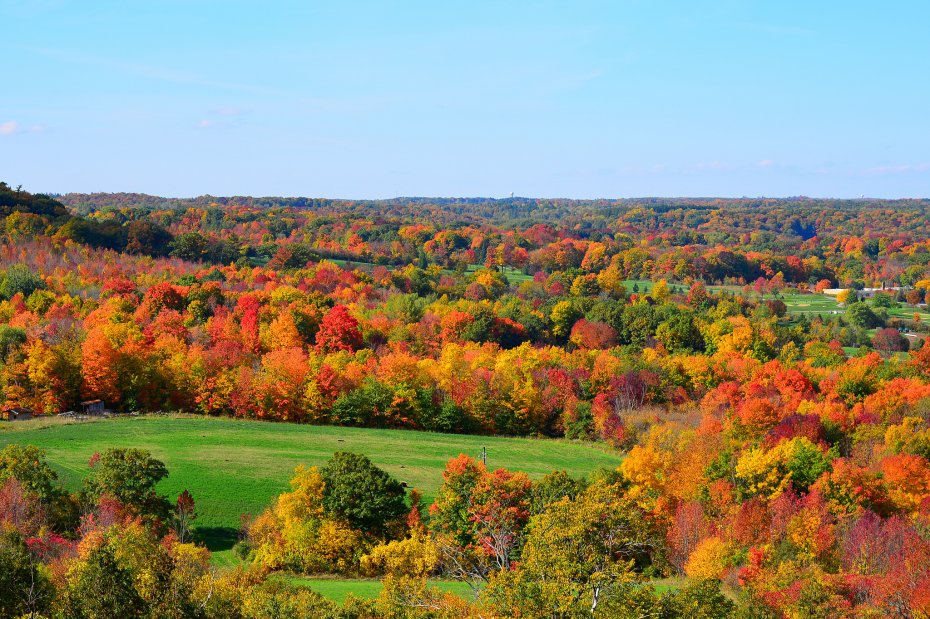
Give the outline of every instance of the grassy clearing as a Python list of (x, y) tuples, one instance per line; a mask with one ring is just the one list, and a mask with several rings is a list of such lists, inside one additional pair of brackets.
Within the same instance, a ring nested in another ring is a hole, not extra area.
[(809, 318), (822, 314), (825, 318), (834, 312), (838, 312), (842, 313), (844, 310), (834, 298), (823, 294), (815, 293), (806, 294), (802, 293), (785, 293), (777, 297), (786, 304), (789, 314), (794, 315), (806, 314)]
[(685, 577), (679, 576), (670, 577), (650, 580), (650, 582), (655, 588), (658, 593), (674, 593), (686, 585), (687, 581)]
[(0, 424), (0, 447), (12, 443), (37, 445), (47, 451), (47, 459), (69, 489), (77, 491), (87, 470), (87, 462), (93, 453), (111, 447), (137, 447), (147, 449), (167, 464), (170, 474), (158, 489), (173, 498), (186, 488), (194, 495), (199, 516), (196, 525), (197, 536), (213, 551), (218, 564), (234, 562), (230, 550), (236, 541), (242, 514), (257, 514), (285, 489), (296, 465), (323, 465), (335, 451), (352, 451), (368, 455), (373, 461), (400, 480), (423, 491), (427, 501), (431, 501), (442, 480), (442, 472), (448, 459), (464, 453), (477, 457), (484, 446), (488, 449), (488, 466), (524, 471), (535, 478), (561, 468), (574, 475), (584, 475), (600, 467), (616, 467), (621, 457), (598, 446), (561, 440), (468, 436), (407, 431), (313, 426), (185, 416), (173, 417), (152, 416), (83, 422), (46, 419)]
[[(351, 579), (336, 577), (309, 577), (283, 575), (279, 576), (296, 585), (304, 586), (341, 605), (350, 593), (358, 598), (367, 599), (377, 598), (383, 588), (381, 581), (372, 579)], [(458, 581), (437, 579), (429, 581), (429, 586), (457, 595), (465, 599), (472, 599), (473, 591), (470, 586), (463, 582)], [(655, 588), (658, 593), (673, 593), (685, 586), (687, 580), (683, 577), (670, 577), (648, 581)]]
[(634, 286), (635, 286), (639, 294), (645, 294), (650, 291), (651, 291), (655, 283), (648, 280), (624, 280), (622, 283), (628, 293), (634, 293)]
[[(518, 284), (525, 281), (529, 281), (533, 279), (533, 275), (529, 275), (518, 269), (509, 266), (499, 267), (499, 270), (507, 279), (511, 284)], [(486, 268), (483, 264), (472, 264), (467, 267), (466, 272), (469, 275)]]
[[(331, 262), (340, 266), (341, 267), (349, 267), (352, 269), (360, 269), (365, 271), (369, 271), (376, 267), (377, 265), (373, 263), (360, 261), (342, 259), (328, 258), (323, 258), (321, 261)], [(390, 265), (386, 265), (390, 269)]]
[(906, 320), (913, 320), (915, 315), (919, 316), (921, 322), (925, 322), (930, 321), (930, 313), (927, 312), (925, 308), (918, 308), (910, 306), (900, 306), (902, 307), (890, 308), (888, 311), (889, 316)]
[[(297, 585), (306, 587), (328, 599), (341, 605), (350, 593), (359, 599), (373, 599), (378, 597), (383, 588), (381, 580), (313, 577), (283, 576), (290, 582)], [(452, 593), (466, 599), (472, 599), (473, 591), (465, 582), (435, 579), (429, 581), (429, 586), (445, 592)]]

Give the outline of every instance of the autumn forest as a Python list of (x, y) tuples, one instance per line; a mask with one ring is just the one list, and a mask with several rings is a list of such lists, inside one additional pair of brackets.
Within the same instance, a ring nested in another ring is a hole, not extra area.
[[(128, 193), (41, 195), (0, 183), (0, 385), (5, 433), (22, 424), (118, 423), (95, 413), (94, 400), (113, 417), (161, 415), (474, 435), (539, 438), (539, 451), (555, 440), (590, 444), (615, 456), (616, 465), (584, 476), (556, 469), (542, 477), (486, 465), (472, 453), (449, 459), (434, 497), (403, 485), (361, 453), (335, 452), (327, 464), (285, 472), (292, 486), (257, 514), (243, 515), (233, 565), (218, 567), (194, 529), (197, 495), (164, 496), (157, 486), (170, 472), (151, 452), (104, 444), (87, 465), (80, 490), (65, 489), (40, 448), (14, 443), (0, 451), (0, 617), (490, 617), (930, 617), (930, 200), (702, 199), (561, 200), (404, 198), (366, 201), (205, 196), (182, 200)], [(309, 575), (381, 580), (379, 596), (333, 602), (294, 580)], [(467, 590), (443, 591), (437, 581), (463, 583)]]

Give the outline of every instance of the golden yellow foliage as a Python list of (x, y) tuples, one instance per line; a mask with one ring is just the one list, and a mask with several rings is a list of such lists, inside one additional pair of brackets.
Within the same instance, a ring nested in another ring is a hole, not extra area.
[(760, 495), (770, 498), (774, 498), (781, 494), (788, 486), (791, 480), (790, 474), (783, 465), (782, 455), (776, 449), (768, 450), (758, 448), (747, 451), (741, 455), (736, 464), (736, 475), (748, 495)]
[(281, 494), (278, 499), (276, 513), (286, 526), (302, 521), (322, 517), (323, 513), (322, 499), (325, 484), (317, 467), (307, 468), (300, 464), (295, 470), (294, 476), (290, 481), (292, 491)]
[(885, 447), (891, 453), (910, 453), (930, 457), (930, 429), (926, 425), (923, 419), (918, 417), (905, 417), (900, 424), (889, 426), (885, 434)]
[(399, 576), (408, 576), (418, 578), (425, 577), (432, 573), (439, 561), (439, 554), (437, 546), (433, 539), (421, 528), (414, 530), (411, 537), (401, 540), (381, 544), (372, 549), (370, 553), (361, 558), (361, 566), (368, 574), (385, 574)]
[(290, 311), (282, 311), (267, 327), (261, 329), (260, 336), (262, 343), (267, 349), (272, 350), (300, 347), (305, 343), (299, 333), (292, 315)]
[(837, 303), (844, 304), (848, 302), (852, 294), (852, 291), (848, 289), (844, 289), (837, 294)]
[(633, 447), (621, 465), (620, 470), (632, 485), (630, 494), (637, 497), (663, 492), (667, 479), (667, 469), (670, 464), (670, 458), (651, 446), (644, 447), (638, 445)]
[(654, 286), (651, 292), (652, 298), (660, 302), (666, 301), (670, 297), (670, 292), (668, 284), (666, 280), (660, 279)]
[(713, 579), (720, 579), (723, 570), (727, 567), (730, 553), (728, 545), (718, 537), (710, 537), (700, 542), (689, 558), (685, 566), (687, 577), (700, 580)]
[(723, 353), (745, 353), (752, 349), (753, 337), (753, 332), (752, 327), (748, 319), (743, 316), (733, 316), (726, 319), (729, 324), (729, 331), (721, 335), (717, 343), (718, 352)]

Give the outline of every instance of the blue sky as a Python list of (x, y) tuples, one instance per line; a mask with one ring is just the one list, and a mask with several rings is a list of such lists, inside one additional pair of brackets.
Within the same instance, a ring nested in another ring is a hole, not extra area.
[(1, 0), (0, 179), (36, 191), (135, 191), (174, 196), (251, 194), (370, 198), (404, 195), (576, 197), (687, 196), (757, 196), (916, 197), (930, 194), (930, 1), (619, 1), (540, 2), (459, 0), (355, 2), (196, 0)]

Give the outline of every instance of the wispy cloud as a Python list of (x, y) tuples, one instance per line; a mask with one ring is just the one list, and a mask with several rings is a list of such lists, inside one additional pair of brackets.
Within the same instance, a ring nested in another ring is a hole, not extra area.
[(18, 121), (11, 120), (0, 123), (0, 136), (5, 136), (22, 133), (39, 133), (44, 131), (46, 129), (41, 125), (31, 125), (27, 127), (23, 127)]
[(202, 119), (197, 123), (197, 127), (203, 129), (211, 127), (214, 123), (210, 120), (208, 119)]
[(15, 121), (7, 121), (0, 124), (0, 135), (11, 135), (20, 131), (20, 125)]

